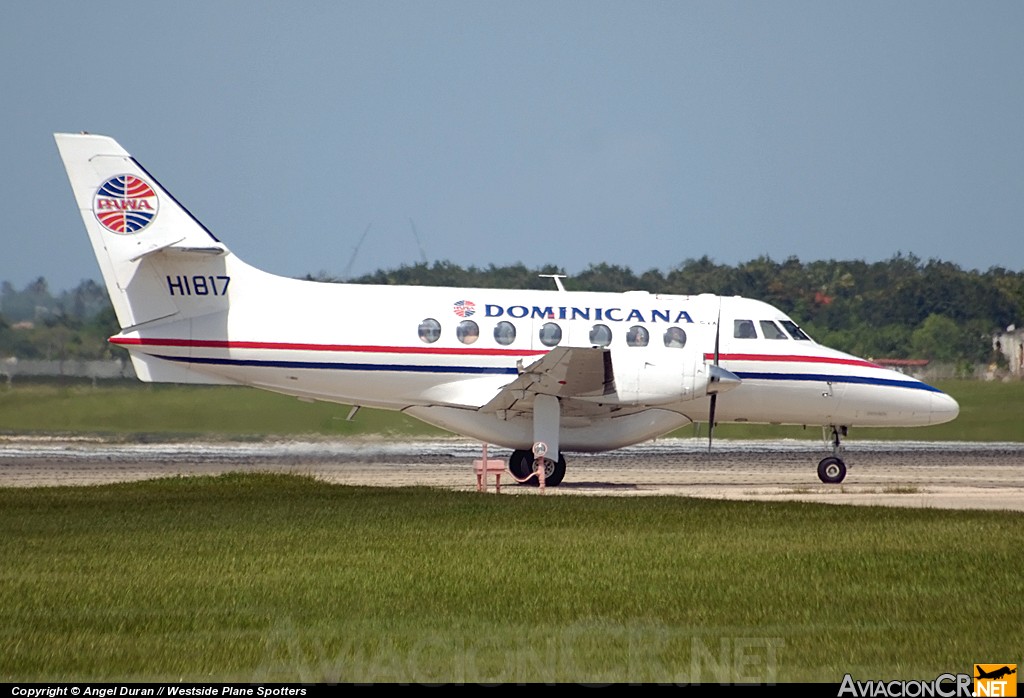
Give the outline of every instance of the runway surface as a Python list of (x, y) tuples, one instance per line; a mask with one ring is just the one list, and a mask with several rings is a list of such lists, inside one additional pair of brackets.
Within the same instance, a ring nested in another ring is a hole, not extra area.
[[(844, 456), (850, 470), (842, 485), (823, 485), (816, 476), (816, 463), (828, 454), (820, 443), (811, 441), (720, 441), (709, 455), (705, 441), (692, 439), (663, 439), (605, 454), (569, 454), (567, 475), (561, 487), (547, 489), (546, 495), (654, 496), (660, 495), (752, 500), (790, 500), (845, 504), (1024, 511), (1024, 443), (848, 442)], [(334, 483), (367, 486), (422, 486), (461, 490), (477, 488), (471, 462), (480, 456), (480, 445), (462, 440), (403, 441), (366, 439), (347, 441), (112, 443), (90, 438), (62, 439), (27, 437), (0, 437), (0, 487), (91, 485), (178, 476), (209, 475), (231, 472), (283, 472), (307, 474)], [(537, 495), (537, 488), (516, 486), (507, 474), (502, 479), (502, 494)], [(508, 459), (508, 449), (491, 448), (490, 458)]]

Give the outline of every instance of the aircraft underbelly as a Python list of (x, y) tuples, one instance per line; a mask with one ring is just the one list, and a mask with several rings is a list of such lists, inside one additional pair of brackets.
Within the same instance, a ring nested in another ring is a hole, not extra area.
[[(610, 417), (573, 426), (571, 422), (562, 424), (560, 431), (560, 447), (562, 451), (583, 452), (602, 452), (642, 442), (689, 424), (691, 420), (677, 412), (663, 409), (650, 409), (617, 417)], [(534, 443), (532, 415), (517, 415), (510, 418), (473, 410), (436, 405), (409, 407), (404, 412), (425, 422), (493, 444), (510, 448), (528, 448)]]
[(386, 409), (400, 410), (410, 406), (436, 402), (467, 407), (476, 407), (498, 388), (491, 385), (501, 386), (502, 378), (485, 379), (475, 385), (470, 378), (464, 383), (437, 384), (437, 377), (414, 373), (367, 371), (332, 371), (292, 368), (287, 370), (275, 369), (257, 371), (225, 372), (227, 376), (237, 375), (239, 381), (263, 388), (325, 401)]
[[(362, 354), (355, 355), (306, 352), (268, 352), (249, 348), (191, 347), (188, 340), (173, 340), (173, 345), (131, 350), (132, 355), (155, 365), (167, 365), (173, 382), (226, 382), (247, 385), (312, 399), (399, 410), (410, 405), (438, 403), (459, 406), (480, 407), (514, 377), (505, 368), (484, 366), (474, 372), (464, 373), (423, 364), (407, 363), (393, 367)], [(149, 380), (164, 381), (155, 373)], [(187, 325), (178, 335), (188, 336)], [(189, 375), (197, 377), (196, 381), (186, 380)]]
[(839, 421), (844, 424), (855, 424), (861, 426), (921, 426), (933, 423), (933, 391), (914, 388), (886, 388), (870, 385), (849, 385), (847, 390), (843, 405), (843, 413)]
[(732, 421), (756, 423), (794, 424), (829, 424), (841, 414), (846, 388), (845, 384), (820, 381), (745, 380), (740, 387), (720, 397), (717, 414), (720, 422)]
[(920, 426), (932, 423), (933, 397), (930, 391), (912, 387), (903, 388), (879, 385), (841, 382), (795, 381), (760, 381), (746, 380), (740, 388), (721, 397), (718, 409), (719, 421), (805, 425), (828, 424), (865, 427), (886, 426)]

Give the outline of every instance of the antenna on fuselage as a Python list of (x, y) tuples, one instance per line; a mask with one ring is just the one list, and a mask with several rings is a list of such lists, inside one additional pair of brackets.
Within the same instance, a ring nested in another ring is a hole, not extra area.
[(542, 278), (549, 278), (553, 279), (556, 286), (557, 290), (561, 292), (565, 292), (566, 290), (561, 280), (567, 276), (563, 274), (539, 274), (538, 276)]

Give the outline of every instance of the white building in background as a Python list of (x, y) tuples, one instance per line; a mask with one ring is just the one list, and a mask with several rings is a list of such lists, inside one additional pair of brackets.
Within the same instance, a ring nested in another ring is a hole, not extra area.
[(0, 358), (0, 380), (9, 384), (15, 381), (16, 377), (81, 378), (91, 379), (94, 383), (98, 380), (125, 379), (133, 379), (137, 376), (130, 361), (122, 359), (96, 360), (47, 360), (19, 359), (15, 357)]
[(993, 336), (993, 348), (1007, 358), (1008, 368), (1011, 375), (1018, 378), (1024, 378), (1024, 328), (1019, 329), (1014, 325), (1010, 325), (1005, 332)]

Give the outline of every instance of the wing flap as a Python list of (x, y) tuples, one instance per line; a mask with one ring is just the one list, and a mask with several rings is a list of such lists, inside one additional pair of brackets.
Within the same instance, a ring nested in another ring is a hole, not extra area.
[(594, 348), (556, 347), (532, 364), (522, 370), (515, 380), (503, 387), (499, 393), (480, 409), (485, 412), (495, 412), (513, 409), (519, 401), (532, 403), (533, 396), (538, 394), (551, 395), (561, 399), (580, 398), (596, 398), (613, 393), (615, 388), (610, 352), (606, 349)]

